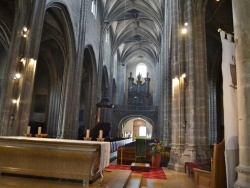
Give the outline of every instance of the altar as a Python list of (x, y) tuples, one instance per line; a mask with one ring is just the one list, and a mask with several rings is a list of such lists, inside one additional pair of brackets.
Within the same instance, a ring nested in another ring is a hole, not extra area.
[(58, 139), (27, 137), (8, 137), (0, 136), (0, 173), (6, 173), (27, 175), (47, 177), (78, 180), (82, 180), (86, 184), (102, 176), (102, 170), (109, 165), (110, 151), (110, 142), (85, 141), (81, 140)]

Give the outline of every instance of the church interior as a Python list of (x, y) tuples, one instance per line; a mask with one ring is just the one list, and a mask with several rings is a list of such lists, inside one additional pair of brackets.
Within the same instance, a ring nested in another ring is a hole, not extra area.
[[(249, 124), (250, 120), (250, 66), (250, 25), (248, 21), (250, 2), (246, 0), (79, 0), (0, 0), (0, 187), (20, 186), (27, 187), (76, 187), (80, 186), (107, 187), (180, 187), (235, 187), (244, 188), (250, 186), (250, 128)], [(151, 150), (155, 144), (163, 144), (164, 151), (161, 155), (160, 167), (166, 175), (166, 180), (150, 180), (131, 174), (135, 164), (155, 166), (156, 158)], [(226, 91), (223, 85), (225, 81), (222, 62), (225, 61), (223, 39), (232, 43), (236, 51), (229, 59), (235, 63), (230, 68), (230, 92)], [(104, 169), (111, 164), (121, 165), (132, 165), (129, 174), (118, 169), (117, 176)], [(226, 93), (233, 93), (235, 103), (230, 107), (225, 107)], [(229, 115), (225, 115), (229, 108), (235, 110)], [(235, 127), (230, 133), (231, 126)]]

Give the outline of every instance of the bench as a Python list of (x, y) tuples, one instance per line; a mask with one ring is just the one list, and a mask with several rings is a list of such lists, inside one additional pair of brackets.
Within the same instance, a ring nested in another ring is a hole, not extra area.
[(195, 168), (202, 169), (202, 167), (192, 162), (185, 162), (185, 174), (188, 170), (188, 177), (192, 177), (191, 176), (193, 177), (193, 173), (194, 175), (193, 170)]
[[(132, 146), (131, 147), (127, 147), (121, 146), (118, 148), (117, 160), (117, 164), (127, 165), (131, 165), (134, 161), (135, 162), (136, 157), (135, 156), (136, 152), (136, 148)], [(149, 154), (149, 149), (146, 149), (146, 157), (142, 159), (142, 162), (145, 163), (151, 163), (151, 159), (152, 157), (150, 153)]]
[(226, 182), (226, 175), (225, 158), (224, 154), (225, 148), (225, 141), (223, 140), (220, 144), (216, 144), (214, 145), (213, 156), (211, 163), (211, 171), (204, 170), (197, 168), (193, 168), (194, 174), (194, 187), (197, 188), (201, 187), (206, 188), (225, 188), (227, 187)]

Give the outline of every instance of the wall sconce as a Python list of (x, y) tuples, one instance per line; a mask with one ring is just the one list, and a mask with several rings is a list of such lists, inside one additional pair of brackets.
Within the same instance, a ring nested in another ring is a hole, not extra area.
[(21, 57), (23, 58), (20, 58), (20, 62), (22, 62), (25, 67), (26, 60), (24, 59), (26, 58)]
[(186, 28), (182, 28), (182, 29), (181, 33), (184, 34), (188, 33), (187, 32), (187, 29)]
[(187, 122), (185, 119), (183, 126), (185, 128), (186, 128)]
[(187, 29), (188, 23), (186, 22), (185, 21), (184, 26), (181, 31), (182, 34), (186, 34), (188, 30)]
[(25, 38), (27, 38), (27, 34), (28, 30), (27, 27), (23, 27), (22, 36)]
[(31, 65), (35, 65), (36, 61), (35, 59), (31, 58), (30, 57), (29, 64)]
[(14, 80), (18, 79), (22, 76), (21, 75), (20, 73), (16, 73), (14, 77)]
[(184, 86), (187, 87), (188, 83), (186, 77), (187, 76), (186, 73), (184, 73), (180, 76), (183, 78), (184, 82)]
[(179, 80), (178, 77), (178, 76), (177, 74), (174, 78), (175, 81)]
[(12, 103), (15, 104), (17, 103), (17, 100), (16, 99), (12, 99)]

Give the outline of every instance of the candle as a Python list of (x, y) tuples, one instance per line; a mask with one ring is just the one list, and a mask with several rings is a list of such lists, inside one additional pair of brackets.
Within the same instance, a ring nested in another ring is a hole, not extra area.
[(89, 138), (90, 136), (90, 130), (88, 128), (86, 131), (86, 138)]
[(99, 139), (102, 139), (103, 135), (103, 130), (100, 130), (99, 133)]
[(31, 134), (30, 133), (30, 131), (31, 127), (29, 126), (27, 126), (27, 135)]
[(38, 127), (38, 135), (42, 133), (41, 132), (42, 127)]

